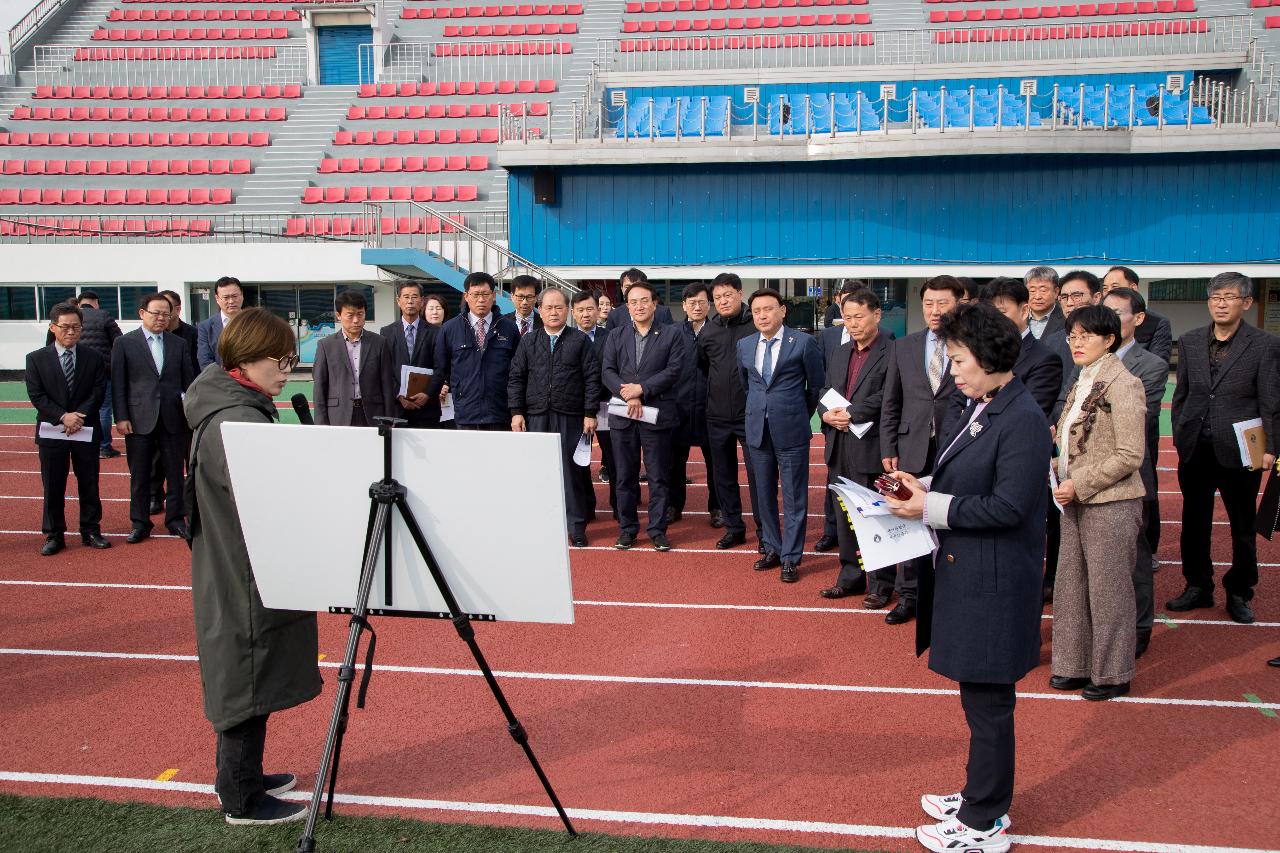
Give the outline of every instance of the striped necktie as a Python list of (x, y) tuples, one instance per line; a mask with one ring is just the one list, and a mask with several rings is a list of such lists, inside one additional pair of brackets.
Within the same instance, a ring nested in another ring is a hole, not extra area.
[(61, 366), (69, 390), (73, 386), (75, 369), (74, 355), (69, 348), (62, 353), (61, 360)]

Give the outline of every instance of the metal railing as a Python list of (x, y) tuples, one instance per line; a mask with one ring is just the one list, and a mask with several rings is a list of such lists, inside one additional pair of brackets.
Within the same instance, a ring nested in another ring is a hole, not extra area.
[[(488, 41), (454, 40), (447, 42), (395, 42), (384, 45), (363, 44), (359, 46), (359, 65), (361, 72), (361, 83), (384, 82), (452, 82), (515, 79), (564, 79), (573, 54), (541, 53), (544, 48), (564, 41), (531, 39), (518, 41)], [(441, 56), (439, 47), (455, 48), (473, 44), (481, 44), (504, 51), (496, 55)], [(371, 68), (374, 79), (363, 79)]]
[[(779, 70), (858, 66), (1059, 61), (1082, 59), (1154, 57), (1215, 53), (1246, 53), (1254, 37), (1255, 21), (1250, 15), (1041, 26), (1012, 22), (962, 25), (946, 28), (903, 30), (858, 29), (849, 43), (840, 44), (832, 37), (812, 46), (799, 37), (750, 35), (711, 37), (652, 37), (599, 40), (596, 46), (596, 62), (610, 73)], [(971, 30), (998, 30), (1031, 32), (1031, 37), (994, 40), (943, 41), (945, 34)], [(1090, 36), (1091, 27), (1122, 27), (1128, 35)], [(679, 49), (659, 50), (634, 49), (638, 42), (680, 44)], [(1035, 37), (1052, 31), (1063, 31), (1063, 38)], [(1172, 25), (1193, 31), (1169, 32)]]
[[(34, 53), (35, 85), (226, 85), (250, 82), (271, 84), (306, 83), (309, 63), (308, 52), (305, 43), (264, 46), (274, 48), (274, 56), (267, 58), (225, 58), (190, 60), (168, 59), (76, 59), (77, 51), (102, 50), (102, 46), (36, 46)], [(139, 43), (140, 47), (155, 48), (155, 43)]]
[(67, 4), (71, 0), (41, 0), (10, 29), (8, 35), (8, 44), (10, 53), (16, 53), (18, 47), (55, 11)]
[[(380, 226), (387, 222), (397, 222), (404, 217), (443, 217), (445, 213), (417, 202), (395, 202), (365, 203), (364, 210), (367, 232), (366, 245), (372, 248), (402, 247), (413, 248), (430, 253), (462, 272), (486, 271), (503, 283), (521, 274), (533, 275), (549, 285), (574, 294), (579, 288), (510, 250), (505, 239), (506, 226), (505, 211), (494, 211), (495, 218), (489, 225), (495, 232), (500, 227), (504, 237), (500, 240), (462, 223), (446, 234), (389, 234)], [(502, 213), (500, 223), (495, 217)]]

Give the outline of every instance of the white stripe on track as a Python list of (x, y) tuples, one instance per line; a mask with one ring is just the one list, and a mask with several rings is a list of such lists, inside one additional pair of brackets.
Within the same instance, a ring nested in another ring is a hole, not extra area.
[[(494, 670), (493, 675), (504, 678), (537, 681), (622, 684), (660, 686), (715, 687), (838, 693), (959, 697), (959, 689), (897, 687), (816, 683), (618, 675)], [(197, 660), (196, 655), (177, 655), (45, 649), (0, 648), (0, 655), (192, 662)], [(1107, 705), (1130, 704), (1260, 710), (1280, 710), (1280, 702), (1272, 703), (1226, 700), (1123, 696), (1108, 701)], [(482, 677), (481, 671), (458, 668), (431, 667), (378, 663), (377, 671), (407, 674), (469, 677)], [(1077, 693), (1026, 693), (1018, 692), (1020, 699), (1088, 702)], [(337, 661), (321, 661), (319, 667), (335, 669), (342, 665)]]
[[(654, 602), (589, 600), (573, 600), (575, 606), (650, 609), (691, 610), (839, 615), (866, 616), (881, 616), (886, 611), (849, 607), (818, 607), (716, 603)], [(165, 591), (190, 591), (192, 587), (185, 585), (82, 582), (5, 579), (0, 581), (0, 586), (22, 586), (122, 590)], [(1159, 619), (1163, 624), (1229, 626), (1262, 628), (1280, 627), (1280, 622), (1255, 622), (1245, 626), (1230, 620), (1191, 619), (1165, 618)], [(1041, 619), (1048, 621), (1053, 619), (1052, 614), (1044, 614)]]
[[(566, 808), (567, 815), (576, 820), (621, 824), (734, 829), (794, 833), (804, 835), (835, 835), (874, 838), (914, 838), (914, 828), (784, 819), (573, 808)], [(395, 809), (556, 818), (557, 814), (552, 807), (521, 804), (455, 801), (339, 793), (333, 798), (337, 803)], [(1263, 849), (1072, 837), (1032, 836), (1010, 834), (1009, 839), (1015, 843), (1034, 846), (1131, 853), (1276, 853)], [(0, 781), (17, 783), (162, 791), (215, 795), (212, 785), (138, 778), (0, 771)], [(312, 791), (295, 790), (281, 796), (285, 799), (302, 802), (310, 801)]]
[[(0, 530), (0, 535), (20, 535), (45, 536), (42, 532), (38, 531), (24, 530)], [(148, 538), (155, 539), (178, 539), (178, 537), (168, 533), (158, 533), (153, 530)], [(103, 532), (102, 535), (108, 538), (125, 538), (131, 534), (127, 533), (117, 533)], [(69, 536), (74, 536), (79, 534), (70, 533)]]

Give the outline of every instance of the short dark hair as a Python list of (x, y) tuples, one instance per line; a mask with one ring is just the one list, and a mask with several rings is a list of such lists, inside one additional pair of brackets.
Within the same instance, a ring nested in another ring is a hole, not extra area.
[(367, 310), (367, 303), (363, 294), (356, 290), (345, 290), (338, 294), (335, 300), (335, 313), (340, 313), (345, 307), (350, 307), (356, 310)]
[(463, 293), (467, 292), (473, 287), (482, 285), (496, 291), (497, 287), (496, 281), (492, 275), (484, 272), (472, 272), (465, 277), (463, 284)]
[(416, 280), (410, 279), (401, 279), (396, 282), (395, 289), (395, 295), (398, 299), (403, 290), (412, 287), (417, 289), (421, 298), (425, 293), (422, 283)]
[(706, 296), (709, 302), (712, 299), (710, 289), (705, 283), (699, 282), (688, 284), (684, 289), (682, 295), (682, 301), (694, 298), (700, 295)]
[(853, 290), (843, 295), (840, 304), (842, 309), (845, 303), (852, 301), (865, 307), (871, 311), (876, 311), (881, 309), (881, 301), (877, 295), (870, 289), (864, 286)]
[(1208, 293), (1212, 294), (1220, 290), (1234, 287), (1238, 289), (1240, 297), (1245, 300), (1253, 296), (1253, 282), (1249, 277), (1237, 272), (1230, 271), (1218, 274), (1209, 281), (1207, 289)]
[(965, 292), (965, 296), (970, 300), (979, 300), (982, 296), (983, 288), (977, 284), (973, 278), (965, 276), (957, 276), (956, 279), (961, 285)]
[(632, 284), (642, 282), (648, 282), (648, 275), (641, 270), (633, 267), (628, 269), (621, 273), (618, 280), (620, 288), (626, 290), (628, 281)]
[(632, 283), (623, 294), (624, 299), (628, 297), (631, 290), (636, 288), (640, 288), (648, 291), (656, 304), (658, 295), (656, 287), (652, 284), (646, 278)]
[(1101, 280), (1094, 274), (1086, 270), (1073, 270), (1062, 276), (1059, 282), (1059, 290), (1072, 281), (1077, 280), (1085, 281), (1091, 295), (1096, 295), (1101, 292), (1102, 286)]
[(1121, 266), (1117, 265), (1110, 268), (1107, 272), (1108, 275), (1112, 272), (1120, 272), (1123, 277), (1132, 287), (1136, 288), (1139, 284), (1140, 280), (1138, 274), (1132, 269), (1126, 266)]
[(165, 302), (166, 308), (172, 308), (167, 298), (158, 292), (154, 292), (144, 294), (137, 300), (137, 309), (149, 309), (149, 305), (156, 301), (161, 301)]
[(1146, 312), (1146, 304), (1145, 300), (1139, 292), (1133, 288), (1123, 287), (1115, 287), (1104, 298), (1104, 300), (1115, 297), (1119, 297), (1124, 299), (1129, 303), (1131, 312), (1135, 314)]
[(716, 287), (723, 285), (728, 285), (740, 292), (743, 290), (742, 279), (735, 273), (727, 272), (716, 275), (711, 284), (711, 288), (713, 292)]
[(172, 290), (164, 290), (159, 292), (166, 300), (170, 302), (171, 306), (177, 306), (182, 304), (181, 296), (176, 292)]
[(77, 298), (77, 301), (87, 300), (100, 301), (99, 295), (95, 291), (88, 289), (81, 290)]
[(50, 310), (49, 315), (49, 323), (56, 324), (61, 317), (70, 314), (75, 314), (80, 321), (83, 322), (83, 313), (79, 307), (73, 303), (69, 302), (56, 303)]
[(215, 283), (214, 288), (215, 296), (223, 287), (233, 285), (242, 290), (243, 292), (243, 288), (239, 279), (232, 276), (222, 276)]
[(587, 289), (583, 289), (574, 293), (570, 301), (573, 308), (581, 303), (589, 300), (598, 306), (599, 302), (598, 296), (594, 291)]
[(987, 301), (963, 304), (943, 316), (937, 334), (942, 340), (962, 345), (969, 349), (980, 366), (989, 374), (1004, 373), (1012, 370), (1021, 349), (1022, 337), (1014, 323)]
[(835, 293), (839, 300), (848, 295), (856, 291), (867, 287), (866, 283), (859, 279), (845, 279)]
[(1065, 331), (1069, 336), (1077, 326), (1087, 333), (1104, 337), (1108, 335), (1114, 336), (1109, 351), (1115, 353), (1121, 345), (1121, 330), (1119, 317), (1114, 310), (1103, 305), (1087, 305), (1076, 309), (1066, 318)]
[(773, 288), (763, 287), (753, 292), (747, 301), (749, 309), (757, 299), (770, 297), (776, 299), (780, 305), (785, 306), (786, 304), (782, 295), (779, 291)]
[(966, 297), (966, 290), (959, 280), (953, 276), (944, 274), (924, 280), (920, 290), (921, 299), (928, 290), (949, 291), (958, 300)]
[(535, 277), (531, 275), (524, 274), (514, 277), (510, 284), (511, 293), (520, 288), (532, 287), (537, 295), (542, 292), (542, 283)]
[(1018, 279), (1009, 277), (998, 277), (991, 280), (986, 286), (983, 298), (988, 301), (993, 301), (997, 298), (1004, 298), (1012, 300), (1016, 305), (1023, 305), (1029, 303), (1029, 292), (1024, 282)]

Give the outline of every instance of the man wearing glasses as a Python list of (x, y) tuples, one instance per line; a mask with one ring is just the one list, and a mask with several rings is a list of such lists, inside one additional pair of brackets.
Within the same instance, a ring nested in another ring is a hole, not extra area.
[(541, 289), (540, 282), (535, 277), (528, 275), (518, 275), (511, 282), (511, 295), (515, 308), (513, 319), (517, 326), (518, 332), (521, 338), (538, 328), (543, 327), (543, 321), (535, 309), (537, 298)]
[(244, 298), (240, 281), (236, 277), (226, 276), (218, 279), (214, 287), (215, 301), (219, 309), (217, 313), (197, 325), (197, 361), (199, 372), (212, 363), (222, 364), (217, 349), (217, 342), (223, 328), (233, 315), (239, 312), (243, 306)]
[(38, 425), (36, 436), (43, 489), (42, 531), (46, 538), (40, 555), (53, 556), (65, 548), (65, 495), (68, 472), (74, 471), (79, 497), (79, 527), (83, 544), (94, 549), (111, 547), (100, 533), (102, 510), (99, 494), (99, 450), (101, 427), (97, 414), (106, 390), (106, 365), (100, 353), (80, 344), (83, 316), (77, 306), (67, 303), (55, 305), (50, 313), (50, 329), (55, 342), (26, 356), (25, 382), (39, 425), (46, 425), (46, 435), (41, 437)]
[[(1180, 612), (1213, 607), (1213, 566), (1210, 553), (1215, 490), (1220, 494), (1231, 525), (1232, 565), (1222, 578), (1227, 613), (1236, 623), (1251, 624), (1255, 617), (1249, 605), (1258, 576), (1254, 521), (1256, 501), (1263, 471), (1274, 466), (1280, 441), (1280, 341), (1243, 321), (1253, 302), (1253, 281), (1240, 273), (1226, 271), (1209, 280), (1208, 307), (1212, 323), (1183, 334), (1178, 342), (1179, 353), (1172, 407), (1172, 432), (1179, 459), (1178, 480), (1184, 498), (1180, 547), (1186, 586), (1182, 594), (1165, 604), (1169, 611)], [(1261, 470), (1243, 466), (1233, 425), (1260, 417), (1266, 442)]]
[(183, 492), (183, 466), (188, 430), (181, 399), (194, 377), (185, 341), (167, 331), (172, 313), (169, 301), (158, 292), (144, 295), (139, 302), (140, 328), (120, 337), (113, 348), (111, 370), (116, 431), (124, 437), (130, 476), (130, 514), (132, 529), (126, 541), (134, 545), (148, 538), (152, 528), (149, 512), (152, 456), (158, 451), (165, 474), (165, 525), (171, 534), (189, 539)]

